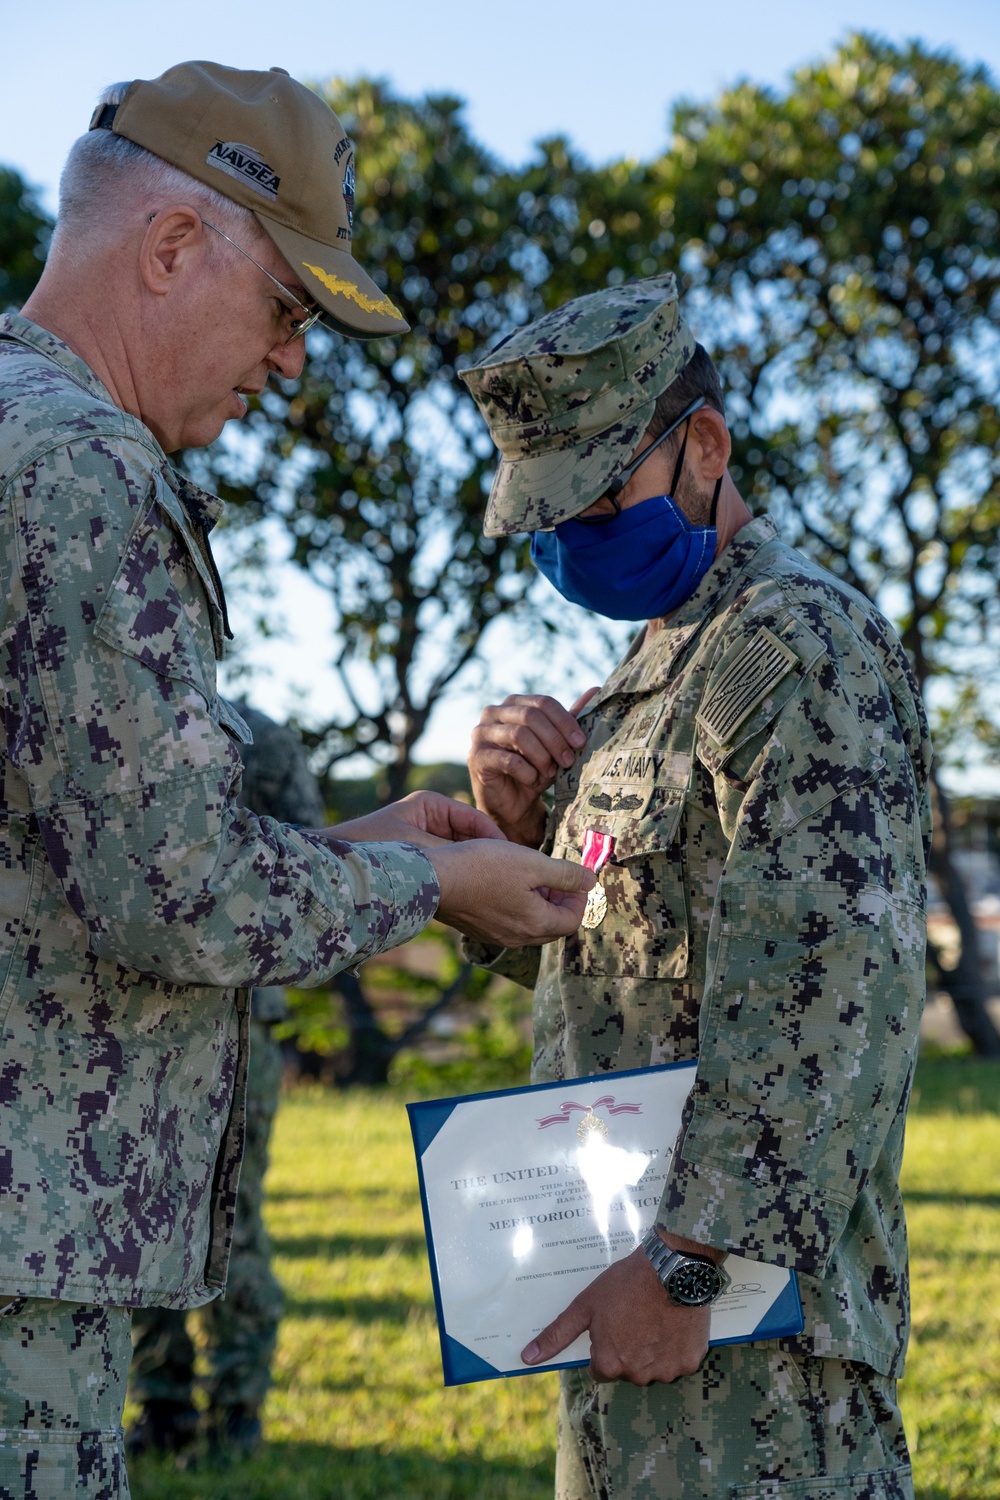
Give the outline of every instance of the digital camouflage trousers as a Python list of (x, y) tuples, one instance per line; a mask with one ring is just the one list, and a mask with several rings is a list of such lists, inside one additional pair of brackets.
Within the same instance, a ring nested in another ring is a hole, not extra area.
[(126, 1500), (129, 1494), (123, 1441), (122, 1416), (131, 1349), (129, 1309), (40, 1299), (15, 1298), (0, 1307), (0, 1500), (59, 1500), (86, 1495), (87, 1500)]
[(673, 1383), (640, 1388), (623, 1382), (595, 1384), (584, 1369), (562, 1372), (556, 1500), (914, 1500), (909, 1458), (895, 1391), (895, 1382), (858, 1363), (790, 1355), (769, 1344), (726, 1346), (712, 1349), (698, 1372)]

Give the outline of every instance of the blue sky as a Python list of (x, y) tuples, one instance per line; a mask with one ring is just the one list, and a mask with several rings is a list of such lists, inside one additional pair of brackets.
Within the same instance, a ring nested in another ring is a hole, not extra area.
[(211, 5), (202, 0), (173, 0), (169, 6), (146, 6), (134, 0), (38, 0), (5, 8), (3, 29), (6, 64), (0, 99), (0, 157), (42, 188), (51, 208), (61, 163), (72, 139), (86, 128), (95, 96), (107, 82), (155, 76), (177, 60), (202, 57), (242, 67), (283, 66), (303, 80), (364, 74), (387, 77), (403, 92), (449, 91), (466, 99), (472, 130), (503, 159), (518, 164), (544, 134), (567, 133), (594, 161), (655, 153), (665, 142), (669, 104), (681, 96), (704, 97), (742, 76), (779, 84), (791, 69), (820, 55), (852, 29), (868, 28), (899, 42), (913, 36), (984, 62), (1000, 76), (1000, 2), (993, 0), (831, 0), (821, 5), (811, 0), (719, 0), (697, 5), (648, 0), (609, 5), (606, 0), (506, 0), (502, 6), (477, 5), (471, 0), (370, 0), (348, 14), (335, 4), (243, 0), (237, 5)]
[[(780, 86), (792, 69), (821, 56), (853, 29), (869, 29), (898, 42), (914, 37), (986, 65), (1000, 77), (1000, 0), (829, 0), (821, 6), (809, 0), (717, 0), (698, 6), (648, 0), (610, 6), (606, 0), (509, 0), (497, 8), (458, 0), (369, 0), (356, 11), (293, 0), (274, 6), (251, 0), (227, 6), (184, 0), (153, 8), (130, 0), (36, 0), (36, 5), (7, 6), (3, 26), (7, 65), (0, 97), (0, 162), (17, 167), (54, 210), (59, 169), (71, 141), (86, 128), (97, 92), (108, 82), (155, 75), (184, 58), (205, 58), (247, 68), (280, 65), (304, 81), (365, 74), (388, 78), (401, 93), (449, 92), (466, 99), (470, 128), (501, 160), (520, 164), (541, 136), (564, 133), (595, 162), (623, 156), (649, 157), (666, 143), (670, 105), (681, 97), (704, 98), (743, 77)], [(287, 637), (253, 642), (255, 702), (280, 716), (312, 704), (319, 715), (339, 695), (328, 665), (333, 647), (329, 601), (298, 574), (276, 568), (268, 614), (287, 625)], [(471, 683), (438, 710), (420, 747), (420, 760), (463, 759), (483, 690)], [(578, 633), (579, 648), (558, 653), (547, 663), (550, 678), (534, 684), (567, 702), (592, 681), (599, 652), (586, 651)], [(491, 662), (505, 661), (538, 673), (516, 642), (498, 638)], [(249, 643), (257, 607), (243, 588), (233, 588), (235, 611)], [(507, 692), (521, 685), (511, 677), (497, 688)]]

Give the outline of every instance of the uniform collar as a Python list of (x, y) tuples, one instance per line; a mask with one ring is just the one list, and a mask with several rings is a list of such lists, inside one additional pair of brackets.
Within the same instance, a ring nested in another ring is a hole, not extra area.
[(79, 385), (95, 398), (113, 406), (114, 402), (108, 390), (83, 359), (76, 355), (68, 345), (51, 332), (16, 313), (8, 313), (0, 316), (0, 338), (12, 340), (27, 346), (55, 363)]
[[(7, 339), (23, 344), (56, 364), (76, 383), (97, 399), (119, 410), (107, 389), (91, 368), (60, 339), (49, 331), (16, 313), (0, 315), (0, 339)], [(195, 522), (207, 532), (213, 528), (224, 510), (223, 501), (201, 488), (172, 466), (153, 434), (143, 423), (144, 430), (168, 472), (171, 485)]]
[(203, 489), (178, 470), (170, 467), (170, 482), (192, 519), (207, 533), (211, 532), (225, 510), (224, 502), (218, 497)]
[(745, 577), (751, 562), (778, 541), (777, 529), (770, 517), (762, 516), (753, 520), (739, 530), (725, 551), (717, 557), (700, 582), (694, 594), (670, 616), (648, 645), (644, 646), (645, 628), (637, 635), (625, 657), (613, 671), (597, 696), (587, 706), (587, 714), (611, 696), (651, 691), (669, 679), (674, 662), (708, 620), (716, 614), (724, 598), (736, 590)]
[(751, 560), (766, 547), (778, 539), (777, 528), (769, 516), (760, 516), (749, 522), (738, 531), (728, 546), (715, 560), (700, 582), (694, 594), (677, 610), (672, 614), (661, 632), (687, 629), (692, 624), (699, 625), (715, 613), (722, 599), (742, 578)]

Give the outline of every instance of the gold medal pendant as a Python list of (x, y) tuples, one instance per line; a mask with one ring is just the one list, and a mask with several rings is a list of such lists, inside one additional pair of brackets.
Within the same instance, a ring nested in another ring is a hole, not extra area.
[(607, 1139), (609, 1135), (608, 1125), (596, 1115), (591, 1105), (577, 1126), (576, 1133), (578, 1140), (585, 1146), (592, 1141), (599, 1139)]
[(602, 885), (598, 881), (588, 894), (585, 911), (582, 921), (582, 926), (590, 931), (597, 928), (605, 918), (608, 908), (607, 897)]
[[(611, 835), (593, 830), (586, 830), (584, 837), (582, 851), (582, 862), (585, 868), (591, 869), (596, 876), (599, 871), (610, 858), (614, 849), (614, 839)], [(585, 911), (581, 924), (584, 929), (593, 930), (603, 922), (608, 909), (607, 896), (599, 880), (588, 894)]]

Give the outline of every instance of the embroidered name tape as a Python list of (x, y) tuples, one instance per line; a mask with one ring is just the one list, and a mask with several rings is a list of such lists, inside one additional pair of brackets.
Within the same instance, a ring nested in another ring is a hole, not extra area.
[(797, 654), (765, 628), (761, 628), (729, 665), (697, 716), (697, 721), (719, 745), (726, 743), (740, 725), (783, 677), (800, 663)]

